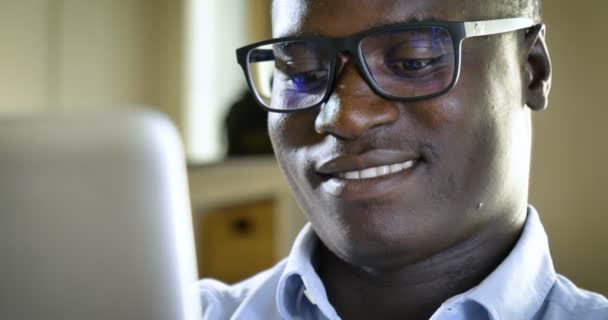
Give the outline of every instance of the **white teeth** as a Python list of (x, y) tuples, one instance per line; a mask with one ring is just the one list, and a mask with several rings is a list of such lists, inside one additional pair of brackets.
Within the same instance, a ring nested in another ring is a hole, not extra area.
[(349, 179), (359, 179), (360, 177), (360, 172), (358, 171), (353, 171), (351, 172), (345, 172), (342, 177), (342, 173), (341, 176), (342, 178)]
[(360, 177), (361, 179), (372, 178), (378, 176), (378, 173), (377, 168), (380, 168), (378, 167), (374, 167), (376, 168), (371, 168), (360, 171)]
[(411, 168), (414, 164), (414, 160), (410, 160), (406, 162), (401, 163), (370, 168), (358, 171), (352, 171), (340, 173), (338, 175), (340, 178), (349, 180), (362, 179), (373, 178), (386, 175), (393, 173), (399, 172)]
[(389, 174), (391, 170), (390, 166), (380, 166), (382, 167), (377, 167), (376, 172), (377, 170), (377, 175), (380, 176)]
[(397, 172), (403, 170), (404, 167), (402, 163), (401, 165), (400, 163), (398, 164), (394, 164), (390, 166), (390, 171), (393, 172)]
[(403, 166), (403, 170), (409, 169), (410, 168), (414, 165), (414, 161), (413, 160), (409, 160), (411, 161), (408, 161), (402, 164)]

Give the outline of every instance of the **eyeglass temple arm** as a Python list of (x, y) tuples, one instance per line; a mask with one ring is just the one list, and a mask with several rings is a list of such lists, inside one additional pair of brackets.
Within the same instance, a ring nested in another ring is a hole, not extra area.
[(491, 35), (509, 32), (521, 29), (525, 29), (534, 26), (535, 22), (531, 19), (527, 18), (508, 18), (506, 19), (500, 19), (480, 21), (465, 22), (464, 24), (465, 34), (466, 38)]

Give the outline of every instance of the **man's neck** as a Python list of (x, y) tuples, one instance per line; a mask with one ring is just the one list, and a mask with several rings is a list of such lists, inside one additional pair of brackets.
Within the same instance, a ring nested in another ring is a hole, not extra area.
[(466, 291), (480, 283), (499, 265), (510, 252), (521, 234), (525, 219), (516, 224), (502, 228), (492, 228), (470, 238), (447, 250), (422, 261), (388, 270), (381, 270), (354, 266), (339, 258), (321, 243), (318, 253), (317, 270), (324, 283), (329, 300), (340, 316), (344, 319), (404, 319), (429, 319), (436, 310), (449, 298)]

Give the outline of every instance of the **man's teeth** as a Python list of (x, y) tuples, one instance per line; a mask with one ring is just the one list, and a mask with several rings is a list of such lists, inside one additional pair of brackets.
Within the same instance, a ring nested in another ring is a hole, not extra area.
[(390, 174), (406, 170), (413, 166), (415, 160), (409, 160), (409, 161), (402, 163), (375, 167), (357, 171), (352, 171), (339, 173), (338, 176), (340, 178), (349, 180), (360, 179), (364, 179), (373, 178)]

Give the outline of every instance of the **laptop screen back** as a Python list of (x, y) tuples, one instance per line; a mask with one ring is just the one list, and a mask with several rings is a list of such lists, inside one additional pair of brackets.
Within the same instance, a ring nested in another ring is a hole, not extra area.
[(0, 288), (0, 319), (63, 319), (201, 319), (200, 306), (195, 283), (197, 279), (191, 216), (182, 147), (175, 129), (164, 117), (148, 111), (114, 111), (102, 113), (69, 115), (39, 115), (0, 119)]

